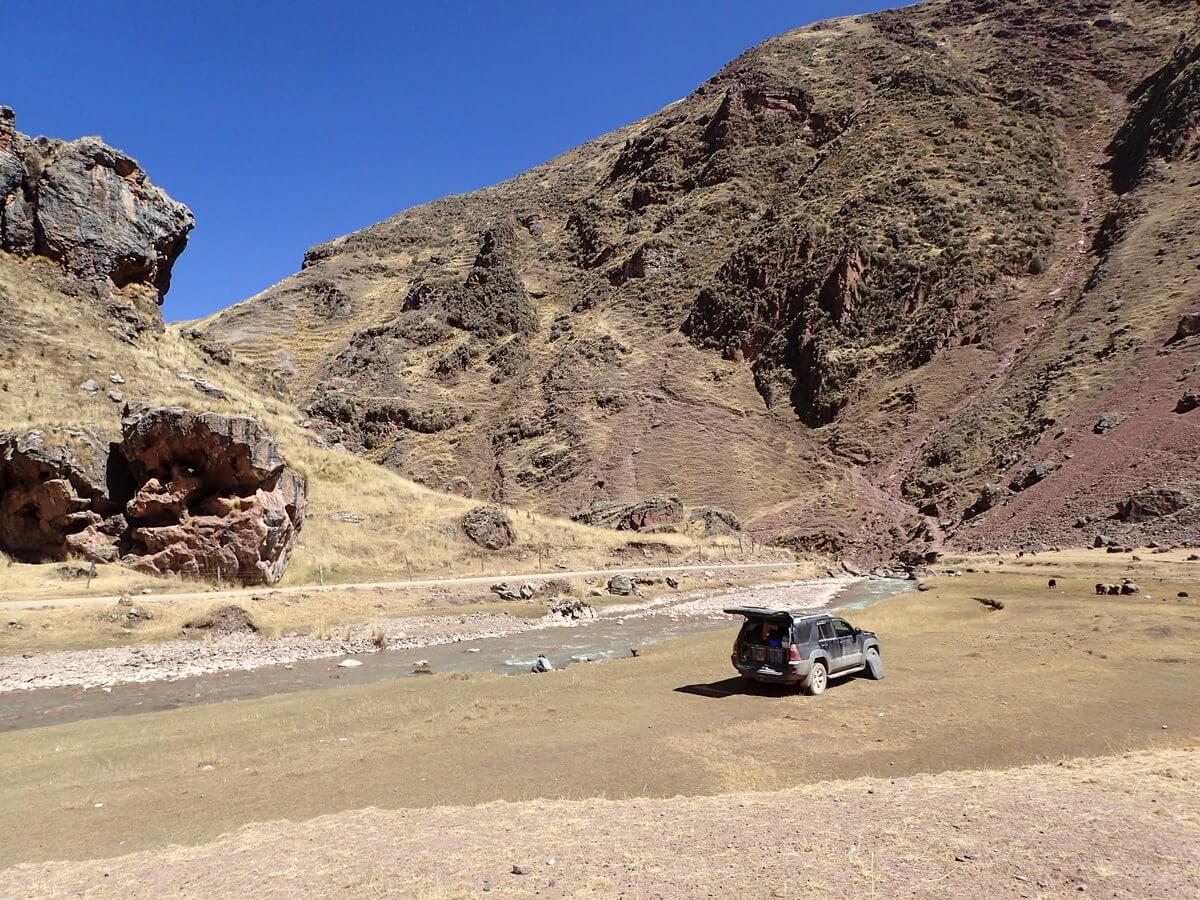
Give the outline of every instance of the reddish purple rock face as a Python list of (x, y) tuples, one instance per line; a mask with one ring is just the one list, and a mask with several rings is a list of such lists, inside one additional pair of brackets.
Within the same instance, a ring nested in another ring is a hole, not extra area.
[(119, 561), (135, 569), (156, 574), (251, 583), (274, 583), (282, 576), (306, 511), (305, 479), (288, 466), (269, 435), (255, 419), (161, 407), (142, 407), (131, 410), (123, 421), (123, 440), (106, 448), (88, 433), (71, 434), (68, 446), (47, 449), (42, 432), (0, 436), (0, 547), (22, 559), (60, 559), (70, 554), (96, 561)]

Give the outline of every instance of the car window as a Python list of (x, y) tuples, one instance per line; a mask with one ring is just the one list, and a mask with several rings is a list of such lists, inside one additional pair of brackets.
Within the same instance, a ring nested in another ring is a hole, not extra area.
[(821, 622), (818, 627), (820, 640), (828, 640), (834, 638), (833, 628), (829, 622)]
[(839, 619), (834, 619), (833, 622), (834, 631), (838, 637), (847, 637), (855, 635), (853, 627), (843, 620)]

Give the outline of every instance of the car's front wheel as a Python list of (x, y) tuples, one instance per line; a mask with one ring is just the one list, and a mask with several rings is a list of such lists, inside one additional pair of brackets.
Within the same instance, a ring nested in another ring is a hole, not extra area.
[(828, 673), (824, 664), (820, 662), (814, 662), (807, 676), (802, 681), (801, 686), (804, 693), (810, 695), (819, 695), (825, 691), (828, 681)]
[(884, 668), (878, 648), (872, 647), (866, 651), (866, 672), (869, 678), (876, 680), (881, 680), (884, 676)]

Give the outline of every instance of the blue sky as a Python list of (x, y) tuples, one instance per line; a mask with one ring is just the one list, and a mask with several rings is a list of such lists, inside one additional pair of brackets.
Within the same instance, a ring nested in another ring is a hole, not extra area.
[(6, 36), (0, 102), (14, 107), (21, 131), (66, 138), (95, 133), (139, 159), (153, 180), (194, 210), (199, 223), (177, 267), (164, 312), (169, 321), (197, 317), (245, 298), (297, 270), (305, 248), (445, 194), (471, 190), (512, 176), (590, 138), (641, 117), (684, 95), (745, 49), (770, 36), (818, 19), (900, 5), (876, 0), (777, 2), (766, 0), (617, 0), (592, 4), (542, 0), (502, 2), (261, 2), (130, 0), (0, 0), (0, 32)]

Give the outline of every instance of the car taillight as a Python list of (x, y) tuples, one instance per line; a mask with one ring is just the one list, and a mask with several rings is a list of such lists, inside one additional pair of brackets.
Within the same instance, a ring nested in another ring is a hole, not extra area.
[(802, 660), (797, 645), (793, 644), (789, 648), (788, 657), (790, 662), (798, 662)]

